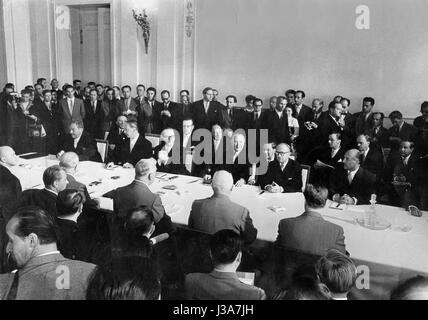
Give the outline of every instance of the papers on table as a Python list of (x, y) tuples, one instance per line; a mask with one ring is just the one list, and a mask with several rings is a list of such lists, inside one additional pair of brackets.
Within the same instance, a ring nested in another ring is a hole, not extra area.
[(339, 202), (332, 201), (330, 207), (330, 208), (339, 210), (343, 210), (347, 209), (347, 205), (338, 203)]
[(276, 205), (272, 205), (267, 208), (275, 213), (281, 214), (286, 212), (287, 211), (286, 208)]
[(317, 160), (317, 162), (315, 164), (316, 167), (328, 168), (335, 169), (334, 167), (323, 162), (319, 160)]

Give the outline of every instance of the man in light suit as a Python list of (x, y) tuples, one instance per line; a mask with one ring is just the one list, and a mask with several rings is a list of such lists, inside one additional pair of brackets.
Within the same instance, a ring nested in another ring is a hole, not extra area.
[(85, 117), (85, 109), (83, 101), (74, 95), (74, 87), (68, 84), (65, 88), (65, 99), (62, 99), (59, 103), (59, 111), (58, 109), (60, 121), (62, 125), (62, 133), (67, 135), (69, 128), (72, 121), (83, 121)]
[(346, 253), (344, 232), (342, 227), (324, 220), (322, 216), (323, 209), (326, 205), (328, 194), (328, 190), (323, 187), (318, 187), (308, 184), (304, 192), (305, 200), (305, 212), (299, 217), (282, 219), (279, 224), (278, 233), (276, 244), (284, 248), (291, 249), (305, 253), (316, 255), (323, 255), (331, 248), (336, 249), (343, 253)]
[(20, 210), (11, 218), (6, 227), (6, 231), (9, 238), (7, 250), (11, 254), (17, 265), (18, 269), (11, 273), (0, 275), (0, 299), (5, 300), (81, 300), (85, 299), (88, 280), (96, 265), (75, 260), (70, 260), (63, 257), (57, 248), (57, 237), (53, 219), (44, 210), (35, 208), (25, 208)]
[(196, 200), (193, 202), (188, 223), (189, 227), (211, 234), (223, 229), (230, 229), (237, 233), (247, 243), (253, 242), (256, 238), (257, 234), (257, 230), (253, 225), (248, 209), (231, 201), (230, 197), (234, 184), (232, 175), (226, 171), (220, 170), (215, 173), (212, 182), (212, 187), (215, 194), (211, 197), (206, 199)]
[(210, 250), (214, 263), (214, 270), (210, 273), (206, 274), (202, 273), (194, 273), (186, 275), (185, 284), (186, 297), (189, 299), (204, 300), (265, 300), (266, 296), (263, 289), (241, 282), (236, 272), (241, 262), (242, 256), (242, 242), (238, 235), (232, 230), (222, 230), (213, 235), (210, 241)]

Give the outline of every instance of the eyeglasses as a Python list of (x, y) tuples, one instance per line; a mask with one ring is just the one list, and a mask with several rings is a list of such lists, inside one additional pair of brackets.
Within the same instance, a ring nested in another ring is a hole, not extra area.
[(278, 152), (279, 151), (275, 152), (276, 155), (280, 155), (283, 156), (290, 153), (291, 152)]

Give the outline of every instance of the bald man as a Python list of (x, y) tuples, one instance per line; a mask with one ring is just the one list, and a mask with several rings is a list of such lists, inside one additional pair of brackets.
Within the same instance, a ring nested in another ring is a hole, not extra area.
[(9, 168), (18, 164), (19, 158), (15, 154), (14, 150), (8, 146), (2, 146), (0, 149), (0, 211), (1, 208), (10, 204), (18, 199), (21, 194), (22, 190), (21, 184), (19, 180), (9, 169)]
[(259, 177), (258, 182), (263, 190), (265, 190), (271, 193), (281, 193), (302, 192), (302, 182), (301, 169), (299, 163), (290, 158), (290, 145), (282, 143), (277, 146), (275, 151), (276, 159), (269, 163), (267, 171), (265, 175)]
[(215, 173), (212, 180), (212, 188), (214, 192), (213, 196), (209, 198), (193, 201), (188, 223), (189, 227), (211, 234), (224, 229), (229, 229), (234, 231), (241, 236), (246, 243), (252, 243), (256, 238), (257, 234), (257, 230), (254, 226), (251, 218), (248, 209), (231, 201), (230, 198), (234, 184), (233, 176), (228, 171), (220, 170)]
[(337, 168), (330, 177), (330, 184), (329, 193), (333, 200), (343, 204), (352, 205), (368, 204), (372, 194), (375, 193), (376, 176), (370, 172), (362, 168), (361, 165), (363, 154), (362, 155), (358, 149), (351, 149), (346, 152), (344, 158), (344, 164), (343, 168)]

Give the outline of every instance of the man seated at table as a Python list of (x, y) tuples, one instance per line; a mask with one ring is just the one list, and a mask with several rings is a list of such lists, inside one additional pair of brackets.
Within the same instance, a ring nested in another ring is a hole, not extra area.
[(95, 265), (88, 263), (64, 258), (58, 250), (56, 228), (52, 217), (43, 210), (36, 208), (22, 208), (11, 218), (6, 227), (6, 231), (9, 238), (9, 244), (8, 249), (16, 263), (18, 268), (16, 272), (0, 275), (0, 296), (2, 300), (85, 300), (89, 276), (95, 270)]
[(68, 184), (66, 172), (58, 165), (54, 165), (46, 169), (43, 174), (43, 180), (45, 188), (40, 190), (38, 189), (33, 189), (25, 190), (20, 197), (17, 202), (16, 207), (19, 208), (27, 206), (36, 206), (43, 209), (47, 211), (47, 213), (55, 217), (57, 215), (56, 204), (57, 197), (58, 193), (64, 190)]
[(324, 187), (308, 184), (304, 192), (305, 202), (305, 212), (300, 216), (293, 218), (287, 218), (283, 219), (279, 222), (278, 235), (276, 240), (276, 244), (282, 247), (315, 255), (324, 255), (328, 249), (336, 249), (345, 254), (346, 253), (344, 232), (342, 227), (327, 221), (323, 219), (322, 214), (327, 202), (328, 194), (328, 190)]
[[(266, 159), (268, 166), (271, 162), (275, 161), (275, 152), (276, 144), (272, 142), (268, 143), (265, 143), (262, 148), (263, 150), (263, 155)], [(248, 184), (250, 185), (254, 185), (257, 183), (257, 179), (259, 178), (256, 174), (257, 163), (253, 163), (252, 166), (252, 170), (250, 178), (249, 176)]]
[(321, 282), (325, 284), (329, 288), (331, 295), (334, 300), (347, 300), (347, 296), (355, 284), (357, 274), (354, 262), (347, 256), (335, 249), (330, 249), (324, 256), (320, 258), (316, 264), (316, 270)]
[(73, 152), (65, 152), (60, 158), (60, 162), (59, 164), (61, 168), (63, 168), (67, 175), (68, 183), (66, 189), (75, 189), (82, 192), (86, 198), (85, 205), (86, 208), (99, 208), (99, 201), (96, 199), (91, 199), (87, 189), (86, 185), (76, 180), (75, 176), (77, 172), (77, 168), (79, 164), (79, 158), (77, 154)]
[(282, 143), (276, 147), (276, 160), (270, 163), (269, 162), (267, 173), (264, 175), (259, 177), (259, 183), (262, 189), (272, 193), (278, 193), (301, 192), (302, 188), (302, 178), (300, 165), (294, 160), (290, 158), (290, 148), (288, 144)]
[(230, 198), (234, 184), (232, 175), (226, 171), (220, 170), (215, 173), (212, 182), (212, 188), (214, 192), (213, 196), (209, 198), (193, 201), (188, 223), (189, 227), (211, 234), (223, 229), (230, 229), (236, 232), (247, 243), (253, 242), (256, 238), (257, 234), (257, 230), (254, 226), (251, 218), (248, 209), (233, 202)]
[(232, 230), (221, 230), (214, 234), (210, 240), (210, 250), (214, 265), (214, 270), (210, 273), (206, 274), (202, 273), (193, 273), (186, 275), (185, 284), (186, 297), (189, 299), (204, 300), (266, 300), (266, 295), (263, 289), (241, 282), (236, 272), (241, 262), (242, 256), (242, 242), (238, 235)]
[(371, 136), (363, 134), (357, 137), (357, 145), (359, 150), (362, 154), (362, 158), (361, 167), (376, 175), (376, 176), (379, 181), (383, 173), (384, 165), (384, 160), (382, 152), (377, 148), (371, 146)]
[(352, 149), (345, 152), (344, 163), (344, 167), (334, 170), (330, 177), (329, 190), (333, 200), (342, 204), (353, 205), (369, 204), (371, 197), (371, 195), (375, 193), (376, 181), (376, 176), (367, 170), (362, 168), (360, 164), (363, 156), (357, 149)]
[(142, 206), (146, 206), (150, 208), (153, 214), (156, 227), (155, 235), (163, 233), (167, 233), (171, 234), (175, 232), (175, 228), (171, 221), (171, 218), (167, 215), (163, 206), (159, 195), (152, 192), (149, 187), (156, 180), (156, 161), (152, 158), (148, 159), (143, 159), (138, 162), (135, 167), (135, 180), (129, 185), (113, 190), (103, 196), (113, 199), (114, 216), (110, 219), (111, 229), (111, 237), (112, 241), (117, 239), (123, 227), (124, 220), (129, 210), (136, 207)]
[(235, 186), (240, 187), (246, 184), (249, 177), (250, 165), (248, 161), (248, 154), (246, 148), (246, 140), (244, 135), (240, 133), (236, 133), (232, 138), (233, 144), (233, 154), (226, 158), (226, 165), (224, 166), (224, 170), (228, 171), (232, 174)]
[(108, 168), (113, 166), (113, 163), (123, 165), (124, 168), (132, 168), (142, 159), (148, 159), (152, 157), (152, 146), (151, 142), (147, 140), (144, 136), (139, 134), (137, 120), (130, 118), (127, 122), (125, 126), (125, 133), (128, 139), (127, 139), (122, 143), (116, 146), (112, 153), (112, 157), (107, 165)]
[(18, 178), (11, 172), (10, 167), (17, 166), (19, 159), (11, 147), (5, 146), (1, 146), (0, 149), (0, 211), (3, 206), (9, 205), (18, 199), (22, 193), (22, 189), (21, 184)]
[(69, 134), (66, 136), (62, 146), (62, 150), (57, 154), (58, 159), (66, 152), (72, 151), (78, 154), (80, 161), (89, 161), (102, 162), (101, 157), (98, 151), (95, 139), (89, 134), (84, 130), (84, 126), (83, 121), (78, 120), (70, 123), (69, 130)]

